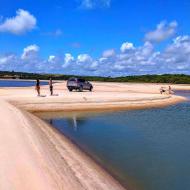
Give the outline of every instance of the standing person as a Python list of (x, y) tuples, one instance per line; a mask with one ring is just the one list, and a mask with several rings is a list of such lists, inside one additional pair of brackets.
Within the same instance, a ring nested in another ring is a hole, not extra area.
[(40, 96), (40, 80), (38, 78), (36, 81), (36, 86), (37, 96)]
[(170, 85), (168, 90), (169, 94), (172, 94), (172, 90)]
[(52, 97), (53, 93), (53, 85), (52, 78), (50, 78), (49, 82), (50, 94)]

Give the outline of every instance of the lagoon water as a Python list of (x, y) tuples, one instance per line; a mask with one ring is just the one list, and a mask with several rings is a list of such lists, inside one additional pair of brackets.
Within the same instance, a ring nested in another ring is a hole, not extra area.
[[(113, 112), (108, 113), (104, 112), (100, 113), (66, 113), (51, 114), (45, 116), (46, 120), (75, 143), (103, 166), (129, 190), (190, 190), (190, 103), (188, 100), (187, 102), (163, 108)], [(190, 93), (180, 92), (184, 95), (190, 98)]]
[[(35, 86), (35, 81), (20, 80), (0, 80), (0, 87), (22, 87)], [(40, 82), (41, 85), (45, 85), (49, 83), (42, 81), (44, 82)]]

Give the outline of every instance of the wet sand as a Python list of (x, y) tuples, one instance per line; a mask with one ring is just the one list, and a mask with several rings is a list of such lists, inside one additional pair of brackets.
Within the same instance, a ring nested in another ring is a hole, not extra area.
[[(33, 190), (40, 190), (47, 189), (55, 190), (59, 189), (68, 190), (82, 190), (86, 189), (93, 190), (117, 190), (124, 189), (119, 183), (85, 154), (74, 145), (66, 138), (50, 126), (29, 112), (44, 111), (60, 111), (93, 110), (135, 109), (171, 105), (186, 99), (173, 95), (160, 95), (159, 92), (160, 85), (154, 84), (140, 84), (118, 83), (94, 83), (94, 92), (68, 92), (64, 83), (59, 83), (54, 86), (55, 92), (58, 96), (48, 96), (48, 86), (42, 87), (41, 92), (47, 97), (37, 97), (33, 87), (17, 88), (0, 88), (0, 113), (1, 117), (0, 124), (1, 129), (0, 136), (0, 189), (5, 190), (18, 190), (22, 189)], [(173, 85), (172, 89), (190, 89), (189, 85)]]

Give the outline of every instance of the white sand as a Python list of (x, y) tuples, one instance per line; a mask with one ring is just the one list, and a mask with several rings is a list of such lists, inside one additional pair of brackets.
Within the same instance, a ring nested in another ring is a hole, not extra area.
[[(0, 92), (2, 98), (21, 108), (23, 108), (29, 111), (65, 111), (80, 110), (115, 109), (124, 109), (143, 108), (148, 107), (163, 106), (178, 102), (183, 100), (183, 98), (166, 94), (162, 95), (159, 92), (160, 87), (164, 86), (168, 87), (168, 85), (146, 84), (117, 83), (93, 83), (94, 87), (93, 93), (88, 91), (82, 92), (68, 92), (65, 83), (59, 83), (54, 86), (55, 90), (55, 93), (60, 96), (49, 96), (49, 90), (47, 86), (42, 87), (41, 92), (42, 95), (46, 95), (48, 97), (36, 97), (36, 93), (33, 87), (23, 88), (1, 89)], [(186, 85), (173, 85), (172, 88), (179, 89), (189, 89), (190, 87)]]
[[(55, 84), (55, 91), (60, 96), (37, 97), (33, 87), (21, 88), (4, 88), (0, 89), (0, 175), (0, 190), (44, 190), (56, 190), (60, 189), (67, 190), (119, 190), (124, 188), (121, 185), (74, 145), (68, 140), (54, 129), (27, 111), (40, 111), (67, 110), (112, 109), (126, 109), (147, 107), (160, 106), (164, 106), (185, 100), (181, 97), (166, 95), (160, 95), (159, 92), (160, 85), (150, 84), (130, 84), (108, 83), (94, 83), (94, 92), (68, 92), (65, 87), (65, 83)], [(172, 88), (190, 89), (190, 86), (182, 86), (176, 85)], [(42, 87), (42, 94), (48, 94), (48, 87)]]
[(77, 148), (73, 145), (65, 138), (39, 119), (28, 113), (21, 111), (9, 104), (4, 102), (1, 102), (0, 112), (2, 117), (0, 122), (1, 126), (0, 139), (0, 190), (18, 190), (22, 189), (33, 190), (45, 190), (52, 189), (50, 190), (64, 189), (68, 190), (97, 189), (103, 190), (108, 189), (118, 190), (123, 189), (118, 183), (103, 170)]

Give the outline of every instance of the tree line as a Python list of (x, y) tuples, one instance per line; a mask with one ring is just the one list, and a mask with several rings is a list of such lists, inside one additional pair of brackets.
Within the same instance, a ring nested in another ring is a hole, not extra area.
[(85, 80), (92, 81), (112, 82), (128, 82), (155, 83), (165, 83), (184, 84), (190, 84), (190, 75), (178, 74), (173, 74), (153, 75), (148, 75), (132, 76), (112, 77), (89, 76), (87, 76), (69, 75), (57, 74), (47, 74), (31, 73), (23, 72), (5, 71), (0, 71), (0, 78), (7, 78), (16, 79), (14, 78), (21, 79), (36, 79), (47, 80), (50, 78), (52, 78), (54, 80), (67, 80), (71, 77), (73, 77), (84, 78)]

